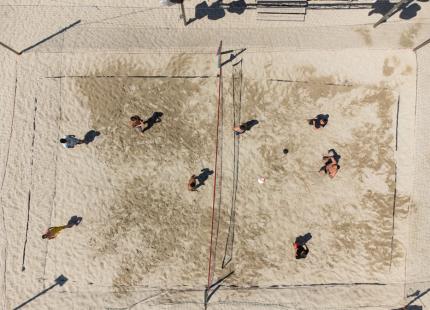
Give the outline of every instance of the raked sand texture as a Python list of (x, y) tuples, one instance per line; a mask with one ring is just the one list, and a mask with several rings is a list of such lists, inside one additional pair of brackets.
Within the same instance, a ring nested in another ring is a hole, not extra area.
[[(5, 43), (24, 48), (81, 17), (83, 25), (67, 31), (20, 56), (1, 49), (0, 168), (1, 239), (0, 244), (0, 304), (3, 309), (203, 309), (204, 290), (208, 280), (209, 245), (212, 231), (212, 283), (224, 278), (209, 300), (209, 309), (396, 309), (410, 302), (425, 309), (424, 298), (430, 283), (424, 268), (428, 247), (417, 253), (418, 242), (428, 242), (425, 232), (426, 210), (425, 179), (415, 166), (415, 158), (424, 167), (426, 153), (414, 143), (416, 134), (424, 144), (426, 78), (422, 78), (426, 57), (419, 58), (409, 49), (423, 39), (429, 26), (425, 15), (407, 22), (397, 19), (374, 31), (362, 10), (352, 13), (354, 21), (337, 29), (337, 12), (324, 29), (314, 26), (331, 11), (310, 14), (310, 23), (287, 28), (277, 23), (275, 28), (244, 27), (255, 18), (249, 11), (235, 19), (228, 14), (225, 21), (196, 20), (184, 29), (172, 6), (164, 22), (159, 10), (153, 12), (158, 24), (147, 28), (148, 20), (135, 17), (158, 5), (158, 1), (145, 6), (130, 0), (121, 8), (109, 1), (95, 1), (84, 10), (82, 0), (64, 4), (46, 0), (34, 6), (33, 15), (26, 1), (1, 7), (10, 23), (18, 23), (17, 15), (30, 20), (63, 11), (45, 25), (20, 32), (9, 23), (5, 28)], [(341, 154), (339, 174), (333, 179), (319, 173), (323, 156), (331, 148)], [(127, 126), (130, 115), (138, 115), (147, 120), (155, 112), (162, 113), (161, 119), (142, 135)], [(64, 149), (57, 140), (69, 133), (82, 138), (93, 130), (101, 133), (90, 142), (71, 149)], [(212, 225), (212, 207), (215, 173), (209, 173), (196, 193), (186, 190), (189, 176), (216, 169), (215, 211)], [(311, 233), (309, 256), (304, 260), (295, 260), (292, 244), (297, 236)], [(63, 230), (53, 241), (40, 238), (48, 227), (65, 225), (72, 216), (83, 217), (80, 225)], [(220, 110), (217, 106), (220, 77), (214, 52), (225, 35)], [(330, 115), (327, 127), (316, 132), (306, 121), (320, 112)], [(254, 119), (259, 123), (241, 136), (234, 136), (232, 126)], [(415, 123), (416, 111), (420, 113), (421, 121)], [(264, 175), (264, 185), (256, 180)], [(185, 7), (192, 10), (191, 0)], [(180, 29), (176, 34), (169, 27)]]

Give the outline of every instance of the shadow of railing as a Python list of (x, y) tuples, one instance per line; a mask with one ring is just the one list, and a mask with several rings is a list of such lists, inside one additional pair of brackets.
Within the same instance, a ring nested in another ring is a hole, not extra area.
[(73, 23), (65, 27), (53, 34), (30, 46), (20, 51), (18, 51), (2, 42), (0, 42), (0, 46), (2, 46), (7, 49), (18, 55), (20, 55), (30, 50), (43, 43), (60, 34), (64, 32), (73, 27), (81, 22), (81, 20), (78, 20)]

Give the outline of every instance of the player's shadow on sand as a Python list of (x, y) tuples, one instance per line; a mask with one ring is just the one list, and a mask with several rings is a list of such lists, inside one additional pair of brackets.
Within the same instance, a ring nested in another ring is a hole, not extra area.
[(78, 226), (81, 222), (82, 221), (82, 217), (79, 217), (75, 215), (76, 216), (72, 216), (69, 220), (67, 224), (67, 225), (69, 228), (74, 226)]
[(225, 7), (228, 12), (231, 13), (242, 14), (245, 10), (247, 6), (245, 0), (239, 0), (223, 5), (222, 0), (218, 0), (209, 6), (206, 1), (204, 1), (196, 5), (195, 10), (195, 17), (190, 19), (185, 23), (188, 25), (195, 21), (203, 18), (207, 16), (209, 20), (217, 20), (224, 17), (226, 15), (225, 11)]
[(144, 132), (148, 130), (153, 127), (155, 123), (157, 123), (161, 122), (161, 118), (163, 115), (163, 113), (161, 112), (154, 112), (152, 116), (150, 117), (145, 121), (144, 120), (144, 124), (146, 124), (146, 127), (141, 131)]
[(303, 245), (310, 241), (312, 238), (312, 237), (311, 233), (306, 233), (305, 235), (301, 235), (297, 237), (296, 238), (295, 242), (301, 245)]
[(250, 120), (243, 124), (245, 128), (245, 131), (249, 131), (255, 126), (260, 123), (259, 122), (259, 121), (254, 119), (252, 120)]
[(205, 169), (202, 169), (200, 174), (196, 177), (199, 183), (198, 184), (195, 188), (197, 189), (198, 188), (205, 185), (205, 183), (209, 177), (209, 176), (213, 174), (214, 171), (207, 168), (203, 168)]
[(85, 134), (84, 139), (83, 139), (85, 144), (88, 144), (94, 141), (95, 138), (100, 135), (100, 132), (93, 130), (91, 130)]
[[(420, 5), (416, 3), (411, 3), (415, 0), (410, 0), (410, 1), (406, 3), (399, 8), (400, 13), (399, 17), (406, 20), (411, 19), (417, 16), (418, 11), (422, 9)], [(372, 9), (368, 14), (369, 16), (375, 14), (379, 14), (384, 15), (388, 13), (396, 4), (397, 3), (392, 3), (386, 0), (378, 0), (372, 4)]]

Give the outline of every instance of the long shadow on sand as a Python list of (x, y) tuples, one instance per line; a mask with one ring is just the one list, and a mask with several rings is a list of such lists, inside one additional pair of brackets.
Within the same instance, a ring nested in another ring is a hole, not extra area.
[[(410, 0), (410, 1), (406, 3), (399, 8), (400, 13), (399, 17), (402, 19), (408, 20), (413, 18), (417, 16), (418, 11), (422, 9), (420, 5), (416, 3), (411, 3), (415, 0)], [(372, 4), (372, 9), (368, 14), (369, 16), (375, 14), (380, 14), (384, 16), (386, 14), (392, 9), (393, 9), (396, 4), (397, 3), (392, 3), (386, 0), (378, 0)]]
[(100, 132), (93, 130), (91, 130), (85, 134), (84, 139), (83, 139), (85, 144), (88, 144), (94, 141), (96, 137), (100, 135)]
[(68, 280), (64, 275), (60, 275), (59, 277), (55, 279), (55, 283), (49, 287), (39, 293), (26, 301), (23, 303), (12, 309), (15, 310), (20, 309), (29, 303), (42, 295), (46, 293), (50, 290), (54, 288), (55, 286), (60, 285), (58, 286), (63, 286)]
[(195, 188), (197, 189), (198, 188), (205, 185), (205, 183), (209, 177), (211, 175), (215, 172), (214, 171), (207, 168), (203, 168), (205, 169), (202, 169), (200, 174), (196, 177), (199, 183), (198, 184)]
[(161, 112), (154, 112), (151, 117), (149, 117), (145, 122), (144, 120), (144, 124), (146, 124), (146, 127), (141, 131), (144, 132), (150, 129), (154, 126), (154, 124), (161, 122), (161, 118), (163, 115), (163, 113)]

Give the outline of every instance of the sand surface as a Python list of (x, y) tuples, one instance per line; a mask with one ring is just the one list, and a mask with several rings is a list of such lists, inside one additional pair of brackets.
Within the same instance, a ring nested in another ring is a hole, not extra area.
[[(18, 24), (17, 16), (36, 19), (41, 11), (58, 19), (48, 19), (44, 28), (27, 25), (18, 34), (9, 23), (2, 42), (23, 49), (81, 16), (83, 25), (66, 32), (18, 57), (6, 49), (0, 50), (2, 72), (0, 122), (0, 199), (2, 218), (0, 297), (2, 309), (57, 309), (202, 309), (204, 289), (208, 282), (209, 245), (212, 231), (210, 283), (221, 283), (210, 299), (210, 309), (391, 309), (410, 303), (422, 306), (429, 280), (424, 268), (428, 247), (416, 254), (416, 241), (425, 242), (427, 237), (420, 232), (426, 222), (427, 196), (415, 161), (416, 153), (424, 154), (418, 163), (425, 162), (427, 153), (416, 146), (415, 137), (423, 125), (415, 122), (416, 104), (425, 101), (427, 71), (421, 69), (427, 58), (409, 49), (425, 38), (426, 15), (408, 22), (388, 23), (382, 32), (373, 32), (371, 25), (363, 25), (364, 11), (352, 13), (357, 22), (336, 27), (337, 20), (323, 28), (315, 27), (329, 12), (311, 13), (308, 22), (288, 29), (276, 24), (277, 31), (254, 24), (254, 34), (243, 25), (254, 17), (249, 13), (212, 24), (202, 19), (175, 33), (167, 27), (181, 27), (172, 7), (167, 18), (154, 12), (159, 28), (153, 24), (149, 30), (136, 15), (128, 21), (126, 10), (136, 10), (134, 1), (120, 7), (101, 1), (84, 10), (80, 1), (66, 4), (42, 0), (36, 8), (24, 2), (2, 7), (10, 22)], [(323, 164), (322, 155), (334, 148), (341, 156), (339, 173), (333, 180), (317, 172)], [(129, 117), (136, 114), (147, 120), (158, 111), (162, 119), (141, 135), (127, 125)], [(65, 225), (72, 216), (83, 217), (80, 225), (64, 230), (54, 241), (40, 239), (48, 227)], [(311, 234), (307, 259), (295, 260), (292, 244), (297, 236)], [(214, 54), (225, 27), (236, 30), (225, 35), (222, 78)], [(89, 142), (71, 149), (64, 149), (57, 139), (71, 133)], [(330, 114), (328, 127), (316, 131), (306, 121), (320, 113)], [(231, 127), (250, 120), (259, 121), (250, 131), (236, 137)], [(187, 181), (191, 174), (198, 174), (202, 183), (197, 192), (187, 192)], [(221, 80), (221, 99), (217, 129), (218, 87)], [(262, 185), (256, 180), (263, 175), (268, 180)], [(212, 228), (212, 201), (215, 206)]]

